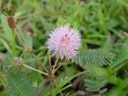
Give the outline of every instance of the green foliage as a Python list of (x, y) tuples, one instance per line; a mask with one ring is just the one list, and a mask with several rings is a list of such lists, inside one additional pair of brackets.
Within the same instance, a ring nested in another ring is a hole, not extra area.
[(32, 87), (32, 86), (28, 80), (27, 81), (25, 74), (22, 72), (23, 71), (17, 68), (15, 69), (10, 69), (10, 70), (6, 76), (8, 84), (7, 88), (8, 92), (8, 96), (36, 96), (36, 94), (33, 88)]
[(0, 15), (2, 26), (4, 30), (3, 32), (4, 32), (3, 36), (9, 40), (12, 41), (13, 39), (13, 37), (12, 30), (9, 28), (7, 20), (7, 17), (3, 15)]
[(95, 92), (96, 94), (90, 96), (102, 96), (107, 90), (107, 88), (103, 88), (106, 84), (108, 80), (107, 79), (104, 71), (95, 66), (97, 66), (110, 65), (108, 64), (113, 62), (112, 61), (115, 57), (113, 53), (105, 51), (99, 50), (93, 50), (95, 49), (91, 50), (82, 51), (76, 56), (71, 60), (73, 61), (77, 64), (81, 65), (83, 68), (86, 64), (86, 68), (88, 66), (88, 68), (87, 69), (91, 71), (91, 72), (85, 74), (86, 78), (85, 81), (85, 85), (87, 88), (85, 89), (89, 92)]
[(84, 51), (80, 51), (80, 53), (71, 60), (77, 64), (79, 64), (84, 67), (85, 65), (90, 66), (94, 66), (92, 65), (96, 66), (100, 66), (107, 65), (114, 59), (114, 54), (110, 52), (99, 50), (88, 50)]
[[(20, 87), (24, 88), (19, 82), (24, 82), (20, 78), (18, 82), (15, 77), (13, 76), (16, 74), (11, 71), (8, 74), (13, 77), (17, 85), (10, 86), (10, 85), (14, 84), (8, 76), (5, 77), (8, 78), (7, 83), (2, 72), (6, 72), (6, 70), (12, 66), (11, 61), (12, 56), (18, 57), (24, 49), (20, 42), (16, 36), (16, 53), (14, 54), (12, 51), (12, 45), (13, 37), (12, 30), (8, 27), (7, 20), (7, 16), (11, 15), (16, 19), (18, 26), (23, 30), (21, 30), (24, 34), (26, 40), (32, 50), (46, 67), (48, 67), (48, 60), (47, 53), (50, 54), (47, 49), (46, 42), (48, 34), (57, 26), (60, 25), (70, 24), (73, 27), (77, 29), (81, 35), (81, 39), (82, 45), (79, 54), (71, 60), (82, 67), (81, 68), (73, 63), (69, 61), (70, 62), (59, 62), (64, 65), (58, 70), (56, 74), (56, 78), (58, 85), (57, 87), (53, 84), (54, 95), (59, 93), (61, 89), (66, 91), (63, 91), (64, 96), (67, 94), (72, 95), (76, 94), (79, 96), (76, 91), (80, 90), (70, 88), (66, 90), (73, 82), (77, 78), (75, 77), (71, 79), (69, 78), (73, 77), (78, 72), (89, 70), (90, 72), (80, 77), (85, 76), (85, 80), (86, 92), (85, 96), (89, 94), (89, 95), (122, 96), (127, 96), (128, 94), (128, 60), (128, 33), (128, 0), (53, 0), (0, 0), (0, 51), (4, 58), (4, 62), (0, 63), (0, 96), (6, 96), (6, 94), (10, 95), (14, 93), (20, 94), (19, 91)], [(22, 74), (22, 76), (19, 71), (17, 77), (21, 76), (23, 79), (27, 77), (33, 83), (28, 85), (33, 85), (37, 89), (43, 83), (47, 81), (43, 76), (28, 69), (26, 70), (22, 70), (26, 72), (27, 76)], [(24, 54), (23, 59), (25, 60), (25, 64), (40, 70), (43, 71), (43, 69), (36, 65), (36, 61), (28, 54)], [(45, 96), (51, 94), (49, 93), (50, 87), (49, 89), (49, 83), (43, 85), (43, 91), (38, 96)], [(8, 81), (9, 85), (13, 90), (9, 90), (6, 86)], [(27, 16), (26, 18), (18, 19), (18, 18), (23, 16)], [(90, 49), (101, 49), (99, 50), (88, 50)], [(55, 58), (52, 58), (52, 62), (54, 62)], [(32, 15), (32, 14), (40, 13), (37, 15)], [(117, 58), (114, 57), (115, 53)], [(105, 49), (107, 51), (101, 51)], [(103, 82), (105, 80), (107, 84)], [(99, 82), (102, 82), (101, 86)], [(13, 89), (15, 86), (17, 89)], [(77, 86), (80, 87), (79, 83)], [(27, 89), (32, 92), (29, 88)], [(79, 79), (82, 81), (82, 78)], [(102, 94), (102, 90), (104, 91)], [(10, 92), (11, 94), (7, 93)]]
[(78, 76), (83, 74), (87, 72), (88, 71), (85, 71), (78, 73), (70, 77), (66, 78), (63, 80), (61, 79), (57, 87), (53, 89), (53, 96), (56, 96), (59, 92), (64, 90), (69, 87), (71, 87), (71, 85), (65, 85), (67, 84), (73, 79)]
[(93, 72), (89, 72), (84, 75), (86, 76), (85, 83), (86, 88), (87, 86), (86, 90), (89, 92), (94, 92), (97, 94), (93, 95), (90, 96), (94, 96), (103, 96), (103, 95), (107, 90), (108, 89), (103, 87), (107, 84), (108, 81), (106, 79), (106, 75), (105, 74), (100, 76), (97, 75)]
[(112, 68), (115, 68), (116, 67), (127, 60), (128, 56), (128, 45), (127, 41), (128, 43), (128, 39), (126, 39), (126, 43), (124, 44), (122, 49), (121, 49), (119, 54), (118, 55), (118, 56), (114, 61), (112, 65)]

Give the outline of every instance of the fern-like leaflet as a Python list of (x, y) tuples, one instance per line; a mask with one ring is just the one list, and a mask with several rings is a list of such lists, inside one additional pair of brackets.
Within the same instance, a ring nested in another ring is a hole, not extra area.
[(105, 51), (99, 50), (93, 50), (95, 49), (91, 50), (91, 49), (84, 51), (80, 51), (80, 53), (71, 60), (76, 63), (77, 64), (78, 64), (83, 67), (84, 65), (85, 67), (85, 64), (88, 66), (92, 65), (97, 66), (108, 65), (111, 61), (111, 60), (115, 58), (113, 57), (115, 57), (113, 53)]
[(86, 76), (85, 83), (86, 88), (87, 86), (86, 90), (89, 92), (91, 92), (94, 94), (92, 95), (88, 95), (91, 96), (103, 96), (103, 95), (107, 90), (108, 89), (103, 87), (107, 84), (106, 76), (105, 74), (99, 75), (95, 73), (95, 67), (101, 67), (105, 65), (105, 66), (109, 65), (109, 64), (114, 58), (115, 57), (113, 53), (105, 51), (97, 50), (88, 50), (84, 51), (80, 51), (80, 53), (71, 60), (77, 64), (79, 64), (82, 68), (86, 67), (84, 66), (87, 65), (85, 66), (89, 68), (87, 69), (92, 71), (84, 75)]
[(24, 75), (24, 72), (22, 72), (21, 68), (15, 68), (17, 69), (14, 68), (10, 69), (10, 70), (6, 76), (8, 84), (7, 89), (8, 92), (8, 96), (36, 96), (36, 93), (32, 87), (30, 83), (26, 78)]
[(93, 95), (90, 96), (103, 96), (103, 95), (107, 90), (108, 89), (103, 87), (107, 84), (106, 75), (105, 74), (100, 76), (99, 76), (96, 74), (92, 72), (91, 73), (87, 73), (85, 74), (86, 78), (85, 81), (85, 85), (87, 88), (85, 89), (89, 92), (93, 92)]

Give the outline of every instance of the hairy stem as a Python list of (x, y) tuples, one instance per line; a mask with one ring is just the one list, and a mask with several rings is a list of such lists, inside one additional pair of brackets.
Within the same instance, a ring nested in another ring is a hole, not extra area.
[[(17, 32), (17, 33), (19, 37), (21, 36), (22, 38), (21, 40), (25, 48), (28, 49), (28, 50), (32, 55), (40, 66), (48, 73), (48, 71), (46, 67), (40, 62), (36, 56), (32, 51), (29, 46), (26, 40), (19, 27), (17, 25), (16, 28), (17, 28), (19, 32)], [(23, 39), (23, 42), (22, 40)], [(20, 35), (20, 36), (19, 36), (19, 35)]]
[(16, 45), (15, 38), (15, 31), (14, 33), (15, 29), (12, 29), (13, 35), (13, 40), (12, 53), (12, 64), (14, 64), (15, 51), (15, 43)]
[(39, 61), (35, 54), (31, 51), (30, 53), (31, 53), (40, 66), (48, 73), (48, 69), (40, 62), (40, 59)]
[(52, 14), (59, 14), (65, 16), (63, 15), (68, 15), (62, 12), (56, 11), (52, 12), (50, 11), (45, 11), (43, 10), (41, 11), (40, 12), (27, 15), (15, 18), (18, 19), (22, 19), (35, 16), (39, 15), (43, 13), (47, 14), (51, 13)]
[(30, 48), (28, 44), (21, 31), (19, 27), (17, 26), (15, 27), (18, 29), (19, 33), (22, 38), (24, 42), (27, 47), (27, 48), (31, 49)]
[(36, 69), (31, 67), (32, 66), (29, 66), (25, 64), (22, 65), (27, 68), (37, 72), (42, 74), (48, 76), (48, 74), (39, 70)]
[(54, 76), (55, 70), (55, 68), (59, 60), (59, 54), (58, 56), (53, 67), (52, 73)]
[(25, 49), (27, 48), (25, 44), (17, 31), (15, 29), (15, 32), (19, 39), (23, 45)]
[(49, 61), (49, 73), (50, 85), (50, 96), (52, 96), (52, 75), (51, 62), (51, 57), (52, 56), (48, 55)]

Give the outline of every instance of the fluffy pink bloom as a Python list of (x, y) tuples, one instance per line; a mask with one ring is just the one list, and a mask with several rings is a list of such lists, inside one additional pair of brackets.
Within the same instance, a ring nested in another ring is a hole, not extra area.
[(58, 55), (59, 53), (61, 60), (65, 57), (68, 61), (70, 59), (78, 53), (78, 50), (81, 45), (81, 42), (79, 34), (77, 30), (70, 28), (70, 26), (68, 25), (64, 25), (66, 26), (61, 26), (57, 28), (53, 31), (52, 32), (49, 36), (50, 37), (47, 42), (48, 49), (54, 52), (52, 53)]

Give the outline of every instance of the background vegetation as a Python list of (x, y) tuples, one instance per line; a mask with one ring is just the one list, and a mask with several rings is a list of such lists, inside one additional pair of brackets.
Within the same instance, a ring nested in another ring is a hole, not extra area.
[[(38, 96), (50, 96), (49, 78), (36, 72), (26, 68), (19, 67), (9, 71), (7, 74), (3, 74), (6, 70), (12, 66), (14, 62), (13, 60), (14, 55), (16, 57), (20, 56), (24, 49), (23, 45), (16, 36), (15, 49), (14, 46), (14, 36), (12, 31), (9, 27), (7, 21), (7, 16), (14, 16), (17, 22), (16, 23), (21, 29), (28, 44), (37, 57), (42, 63), (45, 67), (49, 68), (48, 57), (49, 52), (46, 45), (47, 38), (49, 33), (55, 28), (59, 25), (69, 24), (80, 32), (82, 45), (80, 49), (80, 53), (69, 62), (65, 61), (61, 61), (58, 63), (63, 64), (56, 73), (56, 80), (58, 84), (56, 88), (53, 82), (53, 96), (60, 96), (60, 92), (62, 92), (64, 96), (128, 96), (128, 32), (128, 1), (126, 0), (0, 0), (0, 49), (0, 96), (18, 96), (37, 96), (34, 94), (38, 94)], [(24, 63), (30, 66), (43, 71), (42, 67), (38, 66), (36, 61), (31, 54), (27, 53), (23, 55)], [(52, 65), (55, 61), (55, 58), (52, 56)]]

